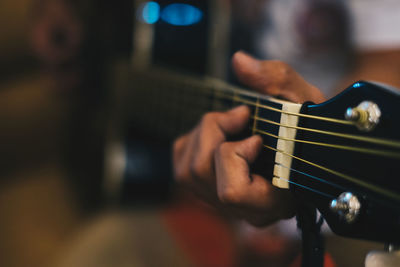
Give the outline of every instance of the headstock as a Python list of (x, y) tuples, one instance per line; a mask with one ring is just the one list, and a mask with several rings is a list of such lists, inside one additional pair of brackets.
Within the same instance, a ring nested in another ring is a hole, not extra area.
[(356, 83), (331, 100), (318, 105), (310, 104), (304, 105), (302, 112), (313, 116), (336, 119), (338, 122), (322, 120), (304, 117), (300, 118), (299, 127), (310, 130), (299, 130), (295, 139), (307, 141), (296, 143), (295, 155), (304, 160), (293, 160), (291, 176), (291, 181), (304, 187), (292, 187), (296, 195), (305, 199), (315, 205), (324, 217), (331, 228), (335, 233), (349, 237), (395, 243), (400, 242), (400, 117), (397, 109), (400, 105), (400, 93), (395, 90), (384, 85), (360, 81)]

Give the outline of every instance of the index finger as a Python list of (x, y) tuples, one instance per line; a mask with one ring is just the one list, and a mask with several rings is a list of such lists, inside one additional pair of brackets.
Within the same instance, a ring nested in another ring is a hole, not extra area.
[(262, 148), (262, 139), (258, 136), (253, 136), (240, 142), (228, 142), (221, 145), (215, 156), (218, 195), (221, 201), (228, 205), (245, 208), (251, 210), (258, 210), (268, 214), (269, 220), (273, 221), (279, 219), (290, 217), (294, 212), (284, 195), (290, 194), (290, 192), (284, 192), (280, 189), (275, 187), (263, 177), (259, 175), (251, 174), (249, 165), (254, 162)]

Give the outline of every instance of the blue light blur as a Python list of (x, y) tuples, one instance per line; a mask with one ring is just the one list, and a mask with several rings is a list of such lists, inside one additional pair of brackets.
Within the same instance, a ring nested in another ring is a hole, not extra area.
[(361, 86), (361, 84), (357, 82), (358, 83), (354, 83), (353, 86), (353, 88), (357, 88)]
[(176, 3), (165, 6), (161, 13), (161, 19), (167, 23), (177, 26), (187, 26), (195, 24), (201, 21), (203, 16), (203, 12), (198, 8), (188, 4)]
[(158, 3), (153, 1), (148, 2), (144, 3), (142, 10), (142, 18), (145, 23), (152, 24), (156, 23), (159, 19), (160, 15), (160, 7)]

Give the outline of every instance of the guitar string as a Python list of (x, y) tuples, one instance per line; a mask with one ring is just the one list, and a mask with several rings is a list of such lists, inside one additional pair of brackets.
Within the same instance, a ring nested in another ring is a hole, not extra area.
[[(331, 173), (339, 177), (345, 178), (345, 179), (365, 187), (371, 190), (385, 195), (391, 198), (398, 200), (400, 199), (398, 195), (388, 190), (372, 185), (361, 180), (355, 178), (330, 169), (314, 163), (308, 161), (295, 156), (273, 148), (269, 146), (265, 145), (263, 146), (267, 148), (287, 155), (297, 160), (303, 161), (305, 163)], [(259, 107), (269, 109), (273, 111), (284, 113), (291, 115), (306, 115), (302, 114), (290, 112), (284, 112), (278, 109), (273, 108), (263, 105), (258, 105)], [(253, 102), (238, 98), (239, 97), (225, 96), (223, 97), (236, 100), (252, 106), (257, 106)], [(312, 118), (316, 118), (319, 116), (306, 116)]]
[[(321, 130), (303, 128), (303, 127), (290, 126), (284, 125), (280, 123), (265, 119), (261, 118), (257, 116), (260, 105), (255, 105), (257, 115), (252, 117), (254, 119), (252, 131), (254, 135), (255, 132), (265, 135), (271, 136), (271, 137), (283, 140), (301, 143), (303, 143), (320, 146), (329, 147), (337, 149), (352, 151), (369, 154), (382, 156), (399, 159), (400, 157), (400, 153), (392, 152), (394, 151), (372, 149), (352, 146), (341, 145), (335, 144), (331, 144), (306, 140), (292, 139), (279, 136), (260, 130), (256, 128), (256, 124), (257, 120), (272, 124), (277, 125), (284, 127), (293, 128), (303, 130), (305, 129), (320, 132)], [(326, 134), (337, 135), (342, 135), (339, 133), (329, 132)], [(234, 98), (234, 100), (240, 101), (243, 99)], [(354, 139), (353, 135), (350, 137)], [(376, 141), (375, 139), (371, 141)], [(249, 104), (251, 103), (246, 103)]]
[[(254, 119), (253, 121), (252, 130), (252, 134), (254, 135), (257, 129), (257, 124), (258, 120)], [(257, 106), (255, 108), (254, 116), (256, 116), (257, 118), (259, 111), (259, 107)], [(257, 104), (259, 103), (259, 98), (257, 98)]]
[[(227, 95), (222, 91), (230, 91), (235, 94), (240, 93), (238, 94), (246, 95), (252, 97), (259, 97), (268, 100), (269, 97), (260, 95), (242, 90), (218, 80), (211, 79), (201, 80), (196, 80), (192, 78), (183, 76), (184, 77), (169, 77), (171, 78), (165, 77), (161, 79), (165, 80), (172, 80), (173, 83), (178, 84), (183, 88), (185, 88), (185, 90), (200, 91), (204, 92), (210, 95), (219, 94), (229, 98), (233, 98), (233, 96)], [(266, 105), (260, 104), (260, 107), (285, 114), (299, 116), (341, 124), (350, 125), (354, 125), (354, 122), (350, 121), (337, 119), (328, 117), (318, 116), (311, 115), (298, 113), (279, 110), (279, 109)], [(203, 85), (209, 81), (209, 86)], [(254, 107), (254, 102), (250, 102)], [(156, 78), (152, 77), (152, 81)], [(212, 90), (209, 90), (211, 86)], [(219, 89), (214, 88), (218, 87)]]
[(391, 158), (400, 159), (400, 153), (384, 150), (369, 149), (367, 148), (349, 146), (333, 144), (324, 143), (305, 140), (295, 139), (278, 136), (274, 134), (262, 130), (256, 129), (255, 128), (255, 132), (257, 132), (263, 135), (269, 136), (274, 138), (283, 140), (288, 141), (300, 143), (304, 143), (318, 146), (329, 147), (342, 150), (353, 151), (361, 153), (376, 155), (383, 156)]
[(289, 183), (303, 188), (316, 193), (322, 195), (331, 199), (337, 198), (335, 196), (328, 194), (312, 188), (301, 184), (299, 183), (294, 182), (283, 178), (278, 178), (281, 179)]
[[(347, 134), (335, 132), (316, 129), (284, 125), (277, 122), (273, 122), (266, 119), (260, 118), (256, 116), (259, 120), (277, 125), (284, 127), (291, 128), (323, 134), (335, 136), (347, 139), (351, 139), (364, 142), (400, 148), (400, 141), (385, 139), (380, 138), (368, 137), (357, 135)], [(355, 124), (351, 121), (341, 120), (332, 118), (316, 116), (298, 113), (292, 112), (283, 111), (277, 108), (270, 107), (270, 106), (259, 103), (259, 97), (256, 98), (258, 102), (253, 102), (242, 98), (237, 96), (236, 94), (232, 95), (228, 95), (219, 90), (214, 89), (215, 97), (222, 99), (229, 99), (237, 102), (241, 102), (250, 106), (257, 108), (267, 109), (272, 111), (286, 114), (296, 116), (304, 117), (313, 119), (317, 119), (344, 124), (351, 124), (349, 125)], [(235, 93), (234, 89), (230, 89)]]
[[(286, 181), (289, 183), (295, 186), (297, 186), (313, 192), (329, 198), (334, 198), (334, 196), (328, 194), (317, 190), (307, 186), (303, 185), (302, 184), (291, 181)], [(311, 175), (303, 173), (299, 171), (293, 169), (293, 171), (297, 171), (298, 173), (302, 173), (302, 174), (307, 176), (310, 177), (315, 178), (313, 179), (319, 180), (324, 183), (332, 185), (336, 187), (341, 187), (338, 185), (336, 185), (327, 181), (325, 181), (321, 179), (315, 177)], [(253, 127), (256, 127), (254, 124)], [(252, 128), (255, 130), (257, 129)], [(253, 122), (256, 123), (256, 121)], [(282, 177), (281, 179), (283, 179)], [(284, 180), (286, 180), (285, 178)]]
[[(342, 145), (317, 142), (306, 140), (292, 139), (279, 136), (269, 133), (255, 128), (253, 123), (253, 132), (257, 132), (263, 135), (271, 136), (271, 137), (283, 140), (314, 145), (334, 148), (337, 149), (352, 151), (382, 156), (398, 159), (400, 159), (400, 153), (392, 152), (394, 151), (382, 150), (372, 149), (352, 146), (348, 146)], [(283, 124), (264, 119), (260, 120), (267, 122), (277, 125), (285, 127)], [(257, 112), (260, 106), (258, 103), (254, 103), (247, 100), (245, 104), (253, 104), (256, 108)], [(233, 101), (242, 102), (243, 99), (237, 97), (233, 97)], [(327, 134), (334, 134), (343, 135), (339, 133), (329, 132)], [(307, 128), (293, 126), (292, 128), (296, 128), (307, 129)], [(256, 116), (252, 116), (253, 119), (259, 118), (256, 113)], [(321, 132), (325, 132), (321, 130), (316, 130), (314, 131)], [(368, 140), (373, 138), (366, 138), (363, 140)], [(349, 136), (353, 139), (354, 139), (354, 136)], [(378, 139), (379, 140), (371, 140), (374, 141), (382, 141)], [(309, 130), (313, 130), (315, 129), (311, 129)]]
[[(309, 165), (319, 168), (323, 170), (331, 173), (339, 177), (344, 178), (354, 183), (356, 183), (369, 189), (374, 191), (378, 191), (378, 193), (383, 193), (388, 196), (391, 195), (395, 195), (395, 193), (392, 193), (388, 190), (383, 189), (367, 183), (361, 180), (339, 172), (333, 170), (314, 163), (287, 153), (281, 150), (272, 148), (272, 147), (263, 144), (263, 146), (272, 150), (276, 152), (280, 152), (293, 158), (301, 161)], [(341, 186), (331, 182), (322, 179), (307, 173), (296, 170), (297, 169), (290, 168), (279, 163), (274, 163), (276, 164), (289, 169), (293, 171), (304, 175), (319, 181), (323, 183), (328, 184), (346, 191), (347, 189)], [(256, 129), (255, 131), (271, 136), (278, 139), (278, 136), (262, 131)], [(280, 179), (287, 180), (281, 177), (277, 177)], [(291, 141), (293, 140), (291, 139), (282, 138)], [(395, 196), (399, 199), (400, 199), (400, 196)], [(300, 141), (302, 140), (297, 140)]]
[[(400, 200), (400, 196), (393, 192), (376, 186), (368, 183), (356, 178), (325, 167), (290, 154), (278, 149), (275, 149), (267, 145), (263, 145), (263, 146), (276, 152), (279, 152), (289, 156), (295, 159), (303, 162), (309, 165), (319, 168), (336, 176), (340, 177), (369, 189), (376, 192), (387, 196), (393, 199)], [(311, 144), (319, 145), (332, 146), (331, 144), (327, 144), (314, 142), (303, 140), (299, 140), (286, 138), (282, 138), (267, 132), (256, 129), (252, 130), (275, 138), (283, 139), (288, 141), (303, 142)], [(303, 172), (290, 168), (290, 169), (294, 171), (302, 174), (326, 184), (329, 184), (347, 191), (347, 189), (345, 188), (335, 184), (316, 177), (310, 174)], [(345, 149), (346, 148), (357, 151), (362, 152), (366, 152), (373, 153), (377, 151), (371, 150), (360, 148), (355, 148), (344, 146), (339, 147)], [(319, 192), (316, 190), (303, 185), (294, 183), (283, 178), (279, 177), (279, 178), (296, 185), (312, 191), (326, 195), (325, 193)], [(378, 154), (379, 153), (387, 155), (386, 152), (388, 151), (378, 151)], [(395, 153), (395, 157), (399, 157), (399, 154)], [(279, 122), (275, 124), (281, 125)], [(278, 164), (282, 166), (287, 167), (280, 164)]]
[[(328, 135), (332, 135), (344, 138), (357, 140), (360, 141), (378, 144), (394, 147), (400, 147), (400, 141), (379, 138), (367, 137), (356, 135), (346, 134), (334, 132), (308, 128), (292, 126), (286, 126), (280, 123), (271, 121), (264, 119), (258, 117), (261, 121), (268, 122), (281, 126), (285, 127), (298, 129), (308, 131), (315, 132)], [(225, 96), (230, 99), (233, 99), (238, 102), (241, 102), (247, 105), (255, 107), (259, 106), (261, 108), (267, 107), (265, 105), (257, 104), (253, 102), (237, 97), (236, 98), (229, 96)], [(275, 108), (268, 108), (270, 110), (290, 115), (297, 116), (307, 117), (310, 115), (291, 112), (281, 111)]]
[(386, 196), (397, 201), (400, 201), (400, 195), (396, 193), (391, 191), (374, 185), (346, 174), (336, 171), (315, 163), (285, 152), (285, 151), (271, 147), (272, 146), (265, 145), (263, 144), (264, 147), (270, 150), (281, 153), (299, 161), (306, 163), (306, 164), (320, 169), (324, 171), (332, 174), (338, 177), (340, 177), (346, 180), (361, 186), (375, 192)]
[[(325, 184), (328, 184), (337, 188), (344, 190), (344, 191), (349, 190), (344, 187), (339, 185), (325, 180), (321, 178), (319, 178), (313, 175), (303, 172), (297, 170), (293, 168), (289, 167), (286, 166), (281, 163), (276, 163), (276, 162), (273, 164), (281, 166), (288, 169), (303, 175), (311, 178), (315, 180), (317, 180)], [(282, 179), (286, 181), (288, 181), (287, 180), (281, 177), (277, 177), (277, 178)], [(313, 190), (311, 191), (315, 191), (317, 190)], [(249, 129), (251, 129), (250, 127)]]
[[(346, 134), (334, 132), (315, 129), (307, 128), (296, 126), (292, 126), (286, 125), (266, 119), (258, 117), (258, 109), (263, 107), (259, 103), (259, 97), (256, 103), (242, 99), (238, 97), (227, 96), (231, 99), (238, 102), (242, 102), (248, 105), (254, 106), (256, 110), (257, 114), (254, 116), (252, 116), (253, 119), (276, 125), (284, 127), (313, 132), (345, 138), (360, 141), (393, 147), (400, 147), (400, 142), (392, 140), (388, 140), (377, 138), (368, 137), (356, 135)], [(348, 148), (348, 150), (359, 151), (374, 154), (375, 150), (377, 155), (393, 156), (395, 158), (400, 158), (400, 153), (397, 153), (389, 151), (384, 151), (369, 149), (360, 148), (354, 147), (356, 148), (351, 148), (348, 146), (344, 146), (333, 144), (329, 144), (319, 143), (319, 145), (322, 145), (344, 149)], [(253, 124), (253, 128), (255, 128), (256, 124)], [(304, 140), (301, 142), (305, 142)]]
[[(258, 106), (262, 108), (276, 112), (295, 116), (302, 117), (319, 120), (326, 121), (339, 124), (350, 125), (354, 125), (354, 122), (350, 121), (337, 119), (328, 117), (317, 116), (293, 112), (286, 111), (266, 105), (262, 104), (258, 104), (258, 105), (255, 103), (236, 96), (232, 96), (234, 97), (230, 97), (235, 101), (239, 101), (253, 106)], [(227, 96), (225, 97), (229, 97), (231, 96)]]
[[(348, 189), (335, 183), (331, 182), (321, 178), (315, 176), (301, 171), (295, 169), (291, 167), (285, 166), (284, 164), (280, 163), (275, 163), (275, 164), (287, 169), (288, 169), (297, 173), (308, 177), (323, 183), (326, 184), (328, 184), (332, 186), (345, 191), (348, 190)], [(284, 179), (280, 177), (278, 177), (276, 178), (282, 179)]]
[(336, 132), (326, 131), (315, 129), (307, 128), (296, 126), (292, 126), (283, 124), (256, 116), (251, 116), (253, 119), (267, 123), (272, 124), (279, 126), (300, 130), (313, 132), (323, 134), (335, 136), (360, 141), (377, 144), (386, 146), (395, 147), (399, 147), (400, 149), (400, 142), (397, 142), (393, 140), (387, 140), (381, 139), (362, 136), (349, 134), (338, 133)]
[[(215, 91), (222, 95), (225, 93), (222, 92), (230, 90), (234, 95), (239, 94), (246, 95), (251, 97), (264, 98), (269, 101), (269, 97), (260, 95), (246, 91), (242, 89), (237, 88), (222, 81), (211, 79), (207, 80), (215, 87), (219, 87), (219, 91), (214, 88)], [(321, 120), (341, 124), (350, 125), (354, 125), (354, 122), (350, 121), (337, 119), (328, 117), (310, 115), (292, 112), (284, 111), (278, 109), (267, 105), (258, 104), (263, 108), (282, 113), (290, 115), (305, 117), (313, 119)], [(190, 82), (188, 78), (184, 80), (188, 83), (196, 84), (198, 88), (204, 91), (211, 91), (206, 87), (204, 85), (205, 81), (199, 81), (191, 80)], [(234, 98), (231, 96), (225, 94), (227, 97)], [(253, 106), (254, 106), (254, 102), (251, 102)]]
[[(225, 87), (220, 86), (220, 89), (213, 88), (213, 90), (209, 90), (209, 88), (204, 86), (204, 81), (197, 81), (196, 86), (198, 88), (193, 88), (193, 86), (185, 86), (185, 90), (202, 91), (214, 96), (213, 101), (213, 107), (215, 104), (215, 98), (222, 98), (229, 99), (246, 104), (253, 107), (267, 109), (273, 111), (295, 116), (299, 116), (314, 119), (326, 120), (327, 121), (345, 124), (354, 124), (353, 122), (344, 120), (340, 120), (332, 118), (316, 116), (292, 112), (283, 111), (279, 109), (262, 104), (258, 103), (260, 98), (256, 96), (257, 102), (255, 103), (242, 98), (237, 96), (236, 93), (242, 91), (242, 90), (234, 88), (231, 86), (224, 84), (226, 89), (221, 89)], [(302, 127), (294, 126), (289, 126), (281, 124), (277, 122), (273, 122), (266, 119), (260, 118), (257, 115), (257, 119), (268, 123), (272, 123), (284, 127), (291, 128), (323, 134), (329, 135), (371, 143), (392, 147), (396, 147), (400, 148), (400, 142), (395, 140), (367, 137), (358, 135), (346, 134), (334, 132)], [(183, 82), (179, 82), (182, 84), (190, 83), (195, 84), (194, 82), (186, 78)], [(233, 96), (222, 92), (227, 90), (231, 90), (234, 94)]]
[[(286, 153), (288, 156), (291, 156), (298, 160), (300, 160), (308, 164), (319, 168), (329, 172), (333, 174), (338, 177), (345, 178), (350, 181), (365, 187), (373, 191), (386, 195), (395, 199), (399, 199), (399, 197), (395, 194), (389, 191), (375, 186), (367, 183), (361, 180), (355, 178), (327, 168), (322, 166), (305, 160), (300, 158), (293, 155), (290, 155)], [(306, 173), (301, 173), (307, 176), (318, 180), (324, 183), (336, 186), (336, 187), (340, 187), (340, 186), (323, 180), (321, 179)], [(301, 185), (302, 184), (297, 184), (295, 185), (303, 187), (307, 189), (307, 186)], [(318, 190), (312, 189), (312, 191), (316, 192)], [(343, 190), (347, 190), (345, 188), (341, 187)], [(296, 172), (300, 172), (296, 170), (292, 170)], [(281, 151), (281, 153), (285, 153), (286, 152)], [(295, 183), (291, 181), (292, 185), (293, 184)], [(259, 131), (256, 128), (255, 131)], [(264, 145), (264, 146), (268, 148), (268, 146)], [(274, 150), (271, 146), (270, 148)], [(334, 196), (330, 196), (328, 197), (332, 197)], [(325, 193), (320, 192), (323, 194)], [(253, 126), (254, 128), (254, 123)]]

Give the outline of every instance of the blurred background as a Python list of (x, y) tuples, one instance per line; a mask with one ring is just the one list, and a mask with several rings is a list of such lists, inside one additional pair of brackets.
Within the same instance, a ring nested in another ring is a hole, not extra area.
[[(147, 70), (147, 79), (152, 80), (152, 68), (162, 68), (199, 77), (208, 76), (238, 84), (230, 67), (230, 59), (234, 52), (242, 49), (262, 59), (279, 59), (287, 62), (330, 97), (355, 80), (362, 79), (376, 80), (400, 86), (400, 34), (398, 30), (400, 5), (394, 0), (377, 1), (293, 0), (184, 0), (132, 1), (81, 0), (2, 0), (0, 6), (0, 266), (290, 266), (299, 254), (299, 236), (292, 222), (286, 222), (267, 229), (256, 229), (244, 223), (228, 219), (173, 184), (170, 160), (170, 144), (174, 136), (165, 126), (173, 117), (158, 117), (164, 125), (148, 120), (155, 108), (132, 94), (141, 82), (132, 78), (136, 70)], [(363, 266), (365, 253), (382, 245), (346, 239), (327, 234), (327, 247), (336, 266)], [(146, 97), (167, 105), (168, 85), (157, 84), (166, 88), (162, 93)], [(190, 129), (195, 119), (182, 130)]]

